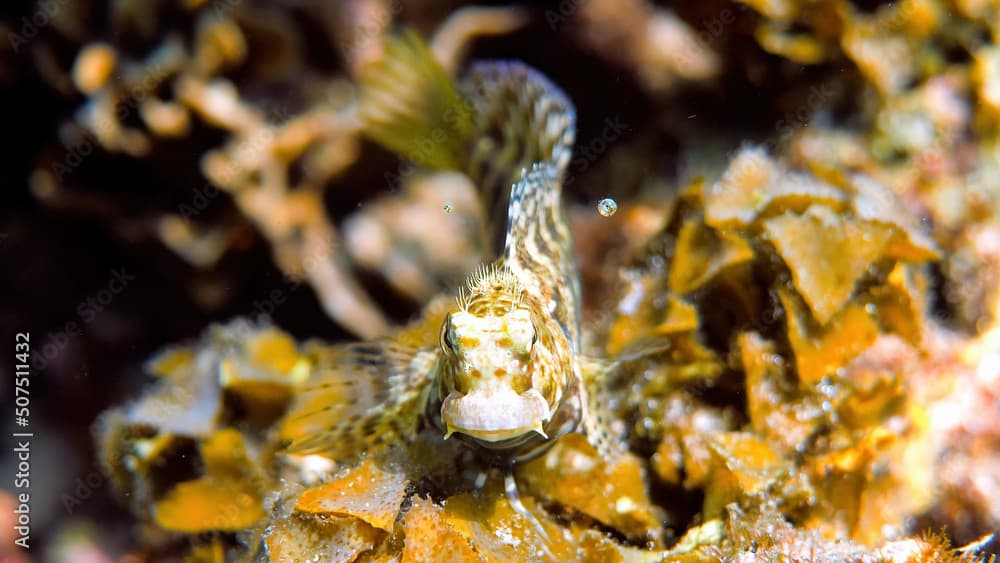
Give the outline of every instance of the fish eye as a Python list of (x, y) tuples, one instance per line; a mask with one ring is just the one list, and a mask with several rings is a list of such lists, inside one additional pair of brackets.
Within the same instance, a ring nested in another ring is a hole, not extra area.
[(456, 347), (453, 340), (452, 323), (452, 315), (449, 313), (442, 324), (441, 330), (439, 338), (441, 348), (446, 352), (454, 353)]
[(523, 334), (520, 341), (521, 343), (519, 347), (521, 351), (521, 353), (530, 354), (538, 340), (538, 333), (533, 323), (532, 323), (527, 326), (527, 330), (530, 331), (530, 334)]
[(511, 347), (516, 354), (529, 354), (538, 340), (538, 331), (534, 321), (528, 311), (524, 309), (518, 309), (509, 314), (509, 324), (507, 325), (511, 342)]

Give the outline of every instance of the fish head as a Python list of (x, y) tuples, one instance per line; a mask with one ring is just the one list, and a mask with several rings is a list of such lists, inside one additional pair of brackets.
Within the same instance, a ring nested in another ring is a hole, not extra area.
[(510, 295), (510, 285), (499, 282), (492, 286), (488, 281), (462, 308), (447, 315), (441, 327), (440, 342), (444, 367), (439, 378), (439, 394), (442, 399), (440, 415), (446, 439), (454, 433), (463, 434), (485, 444), (506, 443), (535, 435), (546, 438), (545, 428), (559, 402), (562, 392), (559, 385), (561, 369), (550, 350), (554, 338), (565, 338), (561, 331), (554, 334), (535, 302), (521, 295)]

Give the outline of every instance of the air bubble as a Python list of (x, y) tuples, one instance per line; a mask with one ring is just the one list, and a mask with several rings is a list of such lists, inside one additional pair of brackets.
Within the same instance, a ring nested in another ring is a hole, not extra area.
[(602, 216), (609, 217), (613, 215), (617, 210), (617, 204), (615, 200), (610, 198), (606, 198), (599, 201), (597, 205), (598, 211)]

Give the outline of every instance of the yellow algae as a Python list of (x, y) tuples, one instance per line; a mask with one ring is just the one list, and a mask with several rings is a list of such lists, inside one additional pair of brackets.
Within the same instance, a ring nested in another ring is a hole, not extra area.
[(568, 435), (550, 452), (545, 456), (526, 465), (520, 472), (523, 481), (540, 495), (569, 509), (578, 511), (606, 525), (611, 526), (632, 537), (641, 538), (651, 536), (659, 527), (658, 517), (645, 489), (645, 473), (638, 459), (629, 455), (612, 464), (600, 459), (595, 450), (580, 435)]
[(566, 532), (547, 515), (533, 498), (523, 498), (529, 517), (515, 511), (499, 487), (493, 484), (500, 484), (496, 480), (479, 494), (465, 493), (452, 496), (444, 502), (443, 516), (445, 522), (472, 545), (474, 550), (486, 561), (497, 562), (516, 560), (547, 560), (560, 561), (574, 558), (575, 548), (572, 541), (572, 535)]
[(458, 532), (445, 518), (445, 510), (431, 500), (415, 496), (405, 518), (404, 528), (405, 540), (402, 552), (402, 562), (407, 563), (444, 563), (454, 561), (482, 561), (486, 560), (470, 544), (468, 537)]
[(868, 225), (877, 225), (892, 228), (892, 235), (885, 247), (886, 256), (897, 260), (916, 262), (932, 260), (939, 257), (938, 245), (928, 234), (921, 229), (918, 222), (903, 208), (895, 195), (889, 188), (864, 175), (855, 175), (850, 182), (850, 186), (855, 191), (852, 201), (853, 215)]
[(217, 530), (222, 531), (236, 531), (252, 526), (264, 516), (262, 502), (264, 483), (255, 466), (248, 456), (241, 435), (234, 430), (221, 430), (204, 442), (200, 448), (205, 475), (193, 481), (181, 482), (168, 492), (166, 496), (155, 504), (153, 513), (157, 523), (165, 529), (189, 533)]
[(864, 225), (839, 216), (826, 207), (812, 206), (802, 215), (786, 214), (766, 220), (763, 225), (768, 236), (791, 271), (796, 288), (808, 304), (817, 321), (823, 326), (845, 305), (854, 293), (857, 284), (876, 260), (880, 258), (891, 235), (888, 229)]
[(194, 357), (194, 352), (189, 348), (173, 348), (160, 353), (150, 360), (147, 364), (147, 370), (152, 374), (163, 377), (191, 368)]
[(809, 315), (798, 296), (784, 289), (778, 290), (786, 315), (787, 331), (800, 383), (804, 387), (810, 387), (820, 382), (823, 378), (836, 375), (837, 370), (874, 342), (878, 334), (878, 328), (866, 306), (858, 303), (851, 303), (829, 320), (826, 326), (819, 326)]
[(710, 437), (708, 443), (717, 461), (716, 468), (708, 487), (704, 504), (704, 514), (710, 518), (720, 515), (727, 504), (747, 495), (756, 496), (766, 492), (773, 483), (790, 469), (790, 464), (766, 441), (750, 433), (724, 432)]
[(315, 514), (332, 514), (337, 516), (357, 518), (376, 528), (387, 532), (391, 532), (404, 499), (408, 482), (400, 471), (383, 468), (371, 457), (367, 457), (356, 466), (349, 469), (342, 475), (332, 481), (305, 491), (300, 498), (295, 508), (299, 512)]
[[(191, 224), (184, 247), (204, 244), (215, 258), (198, 262), (191, 291), (204, 310), (229, 311), (224, 278), (227, 253), (264, 240), (295, 289), (310, 287), (326, 315), (366, 343), (299, 342), (279, 329), (239, 322), (208, 331), (192, 345), (163, 352), (146, 366), (158, 383), (137, 402), (109, 413), (100, 431), (102, 462), (155, 543), (167, 531), (175, 546), (205, 532), (226, 531), (189, 542), (192, 560), (229, 559), (403, 561), (477, 560), (690, 561), (833, 558), (840, 561), (950, 554), (927, 538), (885, 543), (929, 522), (949, 524), (955, 537), (976, 537), (991, 517), (990, 486), (978, 487), (993, 451), (985, 404), (994, 394), (984, 345), (991, 315), (962, 313), (989, 310), (996, 278), (994, 162), (996, 53), (982, 38), (998, 36), (990, 3), (960, 2), (950, 11), (934, 0), (909, 0), (883, 5), (753, 0), (727, 9), (693, 27), (673, 22), (740, 72), (713, 85), (713, 94), (780, 81), (760, 107), (766, 147), (746, 145), (729, 156), (703, 140), (701, 111), (671, 115), (645, 81), (614, 142), (581, 126), (577, 152), (564, 154), (565, 186), (573, 191), (566, 219), (585, 275), (566, 277), (586, 295), (572, 348), (584, 361), (566, 373), (599, 382), (579, 404), (597, 449), (578, 434), (552, 435), (553, 449), (513, 468), (522, 510), (500, 488), (503, 472), (433, 426), (441, 411), (426, 396), (453, 390), (421, 384), (447, 350), (446, 314), (456, 306), (448, 290), (489, 252), (484, 225), (521, 174), (552, 147), (548, 132), (573, 133), (542, 104), (511, 119), (503, 103), (485, 108), (490, 126), (478, 140), (481, 108), (465, 105), (477, 85), (458, 84), (431, 56), (463, 67), (454, 35), (490, 34), (470, 23), (487, 19), (473, 10), (445, 23), (431, 14), (420, 26), (441, 34), (428, 49), (413, 37), (385, 44), (382, 34), (407, 18), (375, 2), (363, 10), (309, 9), (331, 25), (307, 34), (288, 33), (289, 23), (240, 5), (208, 24), (197, 15), (192, 49), (165, 49), (147, 65), (120, 49), (121, 68), (167, 69), (150, 80), (137, 127), (108, 113), (148, 87), (102, 71), (92, 77), (78, 125), (105, 150), (141, 157), (168, 135), (177, 143), (211, 125), (227, 139), (200, 160), (202, 173), (226, 193), (225, 213), (156, 211), (159, 224)], [(540, 13), (553, 28), (571, 21), (574, 32), (554, 34), (559, 57), (606, 42), (630, 51), (614, 60), (638, 60), (671, 49), (662, 6), (595, 0), (571, 13)], [(284, 57), (328, 32), (337, 51), (319, 75), (297, 66), (292, 74), (304, 85), (289, 108), (265, 108), (256, 96), (284, 99), (280, 65), (245, 56), (274, 40)], [(406, 158), (431, 167), (463, 168), (461, 193), (440, 173), (417, 181), (380, 174), (390, 157), (360, 143), (362, 133)], [(79, 178), (39, 170), (32, 194), (47, 205), (72, 203)], [(568, 65), (551, 76), (589, 113), (594, 102), (574, 90), (574, 71)], [(624, 41), (613, 33), (625, 12), (653, 22)], [(573, 203), (606, 196), (623, 207), (615, 216)], [(191, 127), (156, 126), (155, 108), (191, 118)], [(662, 151), (679, 163), (677, 177), (645, 162)], [(527, 87), (515, 79), (501, 98), (522, 101)], [(547, 294), (543, 311), (565, 307), (570, 298)], [(288, 455), (287, 445), (312, 440), (310, 455)], [(545, 235), (518, 239), (524, 248), (546, 244)], [(451, 352), (471, 351), (475, 339), (463, 338)], [(388, 46), (390, 63), (366, 64)], [(551, 266), (556, 252), (528, 250)], [(342, 63), (361, 80), (333, 75)], [(511, 140), (544, 139), (519, 151)], [(728, 144), (750, 134), (722, 130)], [(765, 56), (732, 41), (756, 42)], [(420, 310), (420, 321), (392, 328)], [(246, 82), (268, 68), (264, 84)], [(359, 197), (351, 185), (372, 186)]]
[(754, 253), (747, 241), (736, 234), (715, 230), (702, 223), (688, 220), (682, 227), (678, 236), (677, 246), (668, 277), (670, 289), (677, 294), (685, 294), (699, 289), (725, 270), (752, 260)]
[(813, 433), (817, 422), (817, 403), (823, 401), (812, 396), (796, 397), (797, 389), (789, 384), (792, 364), (777, 354), (775, 343), (764, 340), (758, 333), (742, 333), (738, 338), (741, 365), (745, 374), (746, 396), (746, 408), (750, 429), (758, 436), (766, 438), (774, 446), (780, 448), (785, 452), (793, 452), (806, 442)]
[(275, 329), (265, 329), (254, 334), (243, 344), (248, 360), (256, 365), (268, 368), (279, 374), (291, 374), (302, 359), (298, 351), (295, 341), (288, 335)]
[(705, 223), (716, 228), (745, 228), (756, 224), (762, 216), (787, 211), (803, 211), (813, 204), (823, 204), (836, 209), (845, 203), (846, 196), (833, 186), (808, 175), (788, 170), (773, 160), (762, 147), (749, 146), (741, 149), (730, 162), (721, 180), (704, 188)]
[(224, 543), (220, 540), (214, 540), (207, 544), (194, 546), (186, 559), (186, 563), (225, 563), (225, 548)]
[(209, 531), (237, 531), (253, 526), (265, 515), (256, 491), (248, 492), (244, 486), (231, 480), (211, 478), (203, 478), (196, 481), (183, 482), (176, 485), (166, 497), (155, 505), (154, 513), (157, 524), (165, 529), (185, 533), (197, 533)]
[(914, 346), (920, 346), (923, 335), (923, 324), (926, 305), (924, 299), (927, 289), (927, 281), (923, 274), (910, 264), (897, 263), (887, 277), (885, 284), (871, 288), (869, 293), (878, 313), (879, 320), (886, 330), (899, 335)]
[(329, 517), (323, 518), (296, 514), (288, 517), (277, 519), (270, 527), (265, 540), (266, 551), (271, 561), (310, 561), (320, 559), (330, 561), (353, 561), (361, 554), (370, 550), (384, 533), (356, 518)]

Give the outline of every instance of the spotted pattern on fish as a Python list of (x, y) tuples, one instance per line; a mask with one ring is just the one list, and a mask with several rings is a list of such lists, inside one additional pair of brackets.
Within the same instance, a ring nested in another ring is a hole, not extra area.
[[(486, 464), (507, 466), (539, 456), (567, 432), (583, 431), (603, 456), (617, 455), (622, 449), (609, 436), (599, 410), (606, 364), (584, 360), (581, 355), (581, 304), (579, 279), (570, 234), (561, 206), (561, 190), (575, 135), (575, 109), (563, 92), (537, 71), (517, 62), (475, 64), (460, 87), (448, 82), (427, 49), (409, 34), (385, 49), (394, 60), (377, 64), (362, 81), (360, 116), (370, 137), (401, 154), (424, 156), (424, 165), (451, 166), (464, 171), (480, 188), (484, 205), (507, 209), (503, 224), (503, 249), (495, 262), (474, 272), (451, 310), (432, 312), (419, 326), (438, 325), (436, 340), (430, 330), (414, 328), (387, 340), (344, 347), (325, 362), (307, 388), (298, 395), (280, 431), (293, 452), (318, 452), (338, 459), (353, 457), (380, 443), (402, 443), (412, 440), (424, 421), (445, 439), (457, 439)], [(465, 141), (423, 152), (414, 149), (429, 135), (442, 131), (465, 136)], [(438, 109), (447, 118), (408, 111), (410, 107)], [(453, 105), (454, 92), (461, 92), (461, 99)]]

